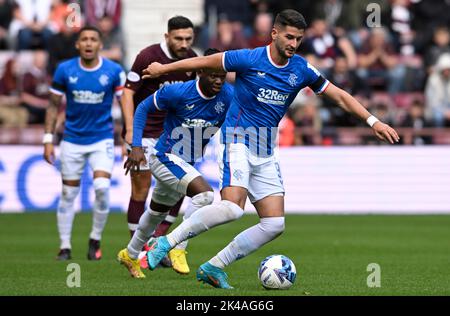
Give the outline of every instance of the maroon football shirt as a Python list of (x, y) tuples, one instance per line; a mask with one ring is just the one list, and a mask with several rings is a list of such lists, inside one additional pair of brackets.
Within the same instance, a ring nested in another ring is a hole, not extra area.
[[(153, 79), (141, 80), (142, 72), (147, 66), (153, 62), (158, 62), (162, 64), (167, 64), (178, 60), (173, 57), (169, 51), (166, 42), (160, 44), (156, 44), (149, 46), (141, 51), (137, 56), (131, 69), (127, 77), (125, 87), (134, 91), (134, 101), (135, 111), (140, 102), (141, 102), (160, 88), (165, 84), (169, 84), (177, 82), (184, 82), (190, 80), (195, 79), (196, 74), (191, 72), (187, 73), (179, 72), (161, 76)], [(164, 122), (166, 115), (166, 111), (158, 111), (148, 115), (143, 135), (144, 138), (158, 138), (162, 132)], [(188, 58), (197, 56), (193, 50), (188, 50)], [(124, 137), (125, 130), (124, 128), (122, 135)]]

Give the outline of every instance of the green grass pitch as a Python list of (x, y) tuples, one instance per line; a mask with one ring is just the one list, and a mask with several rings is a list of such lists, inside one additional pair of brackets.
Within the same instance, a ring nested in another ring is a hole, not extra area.
[[(209, 296), (214, 295), (259, 296), (384, 295), (450, 295), (450, 216), (444, 215), (427, 216), (335, 215), (287, 215), (285, 234), (261, 249), (227, 268), (230, 284), (236, 288), (230, 291), (218, 290), (197, 282), (195, 278), (195, 271), (199, 265), (217, 253), (238, 233), (245, 228), (257, 223), (256, 215), (247, 215), (238, 221), (215, 228), (190, 241), (188, 258), (192, 272), (187, 276), (180, 276), (169, 268), (144, 271), (148, 277), (143, 280), (131, 279), (124, 267), (120, 266), (116, 260), (117, 251), (126, 246), (129, 238), (125, 214), (111, 214), (102, 240), (103, 258), (100, 262), (89, 262), (86, 258), (88, 236), (91, 224), (91, 214), (85, 213), (76, 215), (74, 226), (72, 262), (78, 263), (81, 268), (81, 288), (67, 288), (66, 280), (70, 273), (66, 271), (68, 262), (58, 262), (54, 260), (58, 247), (55, 213), (0, 214), (0, 295), (130, 295)], [(276, 253), (287, 255), (296, 263), (298, 275), (294, 286), (286, 291), (268, 291), (262, 288), (256, 275), (260, 261), (267, 256)], [(367, 265), (375, 262), (381, 267), (381, 288), (371, 288), (367, 287)]]

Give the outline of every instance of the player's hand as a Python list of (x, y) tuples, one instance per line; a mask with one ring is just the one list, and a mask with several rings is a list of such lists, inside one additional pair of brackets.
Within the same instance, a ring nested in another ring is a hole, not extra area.
[(156, 78), (164, 74), (164, 65), (161, 64), (157, 62), (153, 62), (145, 69), (143, 70), (143, 74), (142, 79), (147, 79)]
[(377, 121), (372, 127), (376, 136), (381, 140), (388, 142), (392, 144), (398, 142), (400, 138), (399, 138), (398, 134), (393, 128), (386, 124), (380, 121)]
[(144, 152), (142, 147), (132, 147), (132, 149), (128, 156), (128, 158), (124, 165), (124, 167), (126, 170), (125, 175), (127, 175), (130, 170), (134, 170), (139, 171), (140, 169), (140, 165), (142, 164), (146, 164), (147, 162), (145, 157)]
[(54, 145), (51, 143), (48, 143), (44, 144), (44, 158), (49, 164), (53, 165), (55, 160)]
[(131, 151), (131, 147), (128, 143), (124, 142), (123, 142), (121, 150), (121, 154), (122, 160), (126, 157), (128, 157), (128, 156)]
[(123, 159), (128, 156), (132, 149), (131, 147), (133, 134), (132, 135), (132, 131), (127, 131), (125, 134), (124, 141), (122, 145), (122, 159)]

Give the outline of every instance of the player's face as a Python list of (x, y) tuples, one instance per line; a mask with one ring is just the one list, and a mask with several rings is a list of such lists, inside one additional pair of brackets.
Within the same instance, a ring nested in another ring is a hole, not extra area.
[(173, 30), (165, 34), (166, 42), (171, 52), (175, 56), (180, 59), (188, 57), (186, 56), (193, 43), (194, 37), (194, 33), (192, 28), (181, 29)]
[(199, 74), (200, 80), (200, 84), (204, 90), (204, 92), (208, 95), (215, 95), (219, 93), (225, 81), (226, 76), (226, 72), (203, 72)]
[(293, 56), (301, 43), (304, 36), (305, 30), (290, 26), (282, 27), (275, 26), (272, 30), (272, 39), (278, 52), (281, 56), (285, 58), (289, 58)]
[(76, 43), (76, 48), (79, 50), (81, 58), (85, 60), (93, 60), (98, 58), (99, 52), (102, 48), (102, 43), (99, 35), (96, 31), (86, 30), (81, 33)]

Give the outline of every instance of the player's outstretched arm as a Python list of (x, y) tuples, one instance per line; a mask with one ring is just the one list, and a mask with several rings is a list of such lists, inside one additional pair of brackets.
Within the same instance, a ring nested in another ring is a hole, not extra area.
[(62, 95), (57, 95), (51, 92), (48, 106), (46, 110), (45, 125), (45, 132), (43, 141), (44, 147), (44, 158), (49, 164), (53, 164), (55, 159), (54, 149), (53, 142), (53, 133), (54, 135), (58, 114), (58, 109), (61, 103)]
[(166, 64), (162, 64), (155, 62), (150, 64), (143, 72), (142, 79), (156, 78), (162, 75), (174, 72), (183, 72), (198, 71), (202, 69), (206, 69), (219, 71), (223, 71), (222, 59), (223, 53), (219, 53), (211, 55), (184, 59), (173, 63)]
[(397, 132), (393, 128), (377, 119), (372, 115), (353, 97), (345, 91), (341, 89), (330, 83), (326, 89), (323, 94), (335, 101), (338, 105), (348, 112), (353, 114), (370, 125), (374, 131), (375, 135), (381, 140), (388, 142), (392, 144), (399, 141), (399, 137)]

